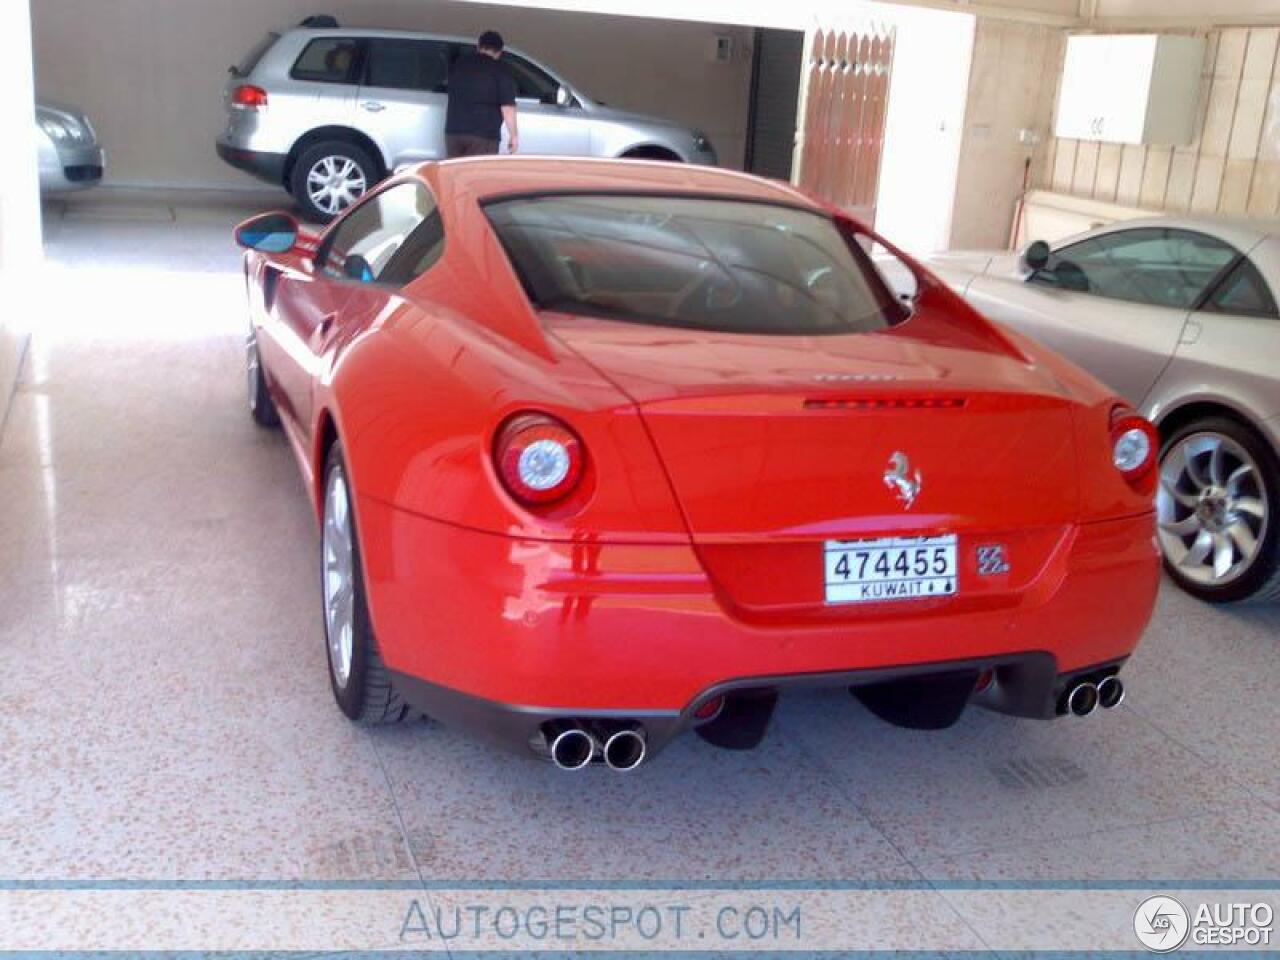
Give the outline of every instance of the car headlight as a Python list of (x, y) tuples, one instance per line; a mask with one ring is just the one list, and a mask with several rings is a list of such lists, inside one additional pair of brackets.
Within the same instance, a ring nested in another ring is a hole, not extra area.
[(38, 118), (39, 125), (48, 137), (56, 143), (77, 142), (86, 139), (86, 132), (78, 122), (70, 118), (66, 118), (50, 114), (41, 114)]
[(56, 118), (49, 116), (42, 116), (39, 120), (40, 127), (49, 138), (56, 142), (63, 142), (71, 139), (72, 135), (66, 124)]

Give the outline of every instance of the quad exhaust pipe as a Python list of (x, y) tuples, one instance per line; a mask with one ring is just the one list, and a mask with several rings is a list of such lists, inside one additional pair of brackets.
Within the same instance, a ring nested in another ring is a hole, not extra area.
[(633, 727), (625, 727), (616, 731), (605, 741), (603, 753), (605, 763), (611, 769), (617, 771), (629, 771), (639, 766), (645, 758), (647, 750), (646, 738), (642, 729), (637, 726)]
[(1096, 682), (1083, 680), (1070, 687), (1065, 698), (1065, 711), (1079, 717), (1089, 716), (1099, 708), (1111, 709), (1123, 702), (1126, 691), (1122, 682), (1116, 675), (1109, 675)]
[(1067, 707), (1072, 714), (1079, 717), (1089, 716), (1097, 709), (1099, 700), (1097, 686), (1091, 681), (1082, 681), (1070, 689), (1067, 698)]
[(1097, 686), (1099, 706), (1105, 709), (1111, 709), (1119, 705), (1124, 701), (1125, 689), (1123, 684), (1117, 676), (1112, 675), (1100, 680)]
[(643, 762), (647, 754), (647, 736), (642, 726), (633, 722), (584, 724), (574, 720), (551, 721), (543, 726), (543, 735), (548, 754), (553, 762), (559, 769), (568, 771), (584, 769), (598, 757), (611, 769), (619, 772), (633, 770)]
[(583, 727), (570, 723), (548, 724), (544, 734), (552, 761), (561, 770), (579, 770), (589, 765), (598, 748), (598, 744), (594, 737)]

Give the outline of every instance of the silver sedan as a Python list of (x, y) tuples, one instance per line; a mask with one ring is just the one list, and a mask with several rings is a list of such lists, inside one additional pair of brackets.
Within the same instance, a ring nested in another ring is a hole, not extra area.
[(1018, 254), (953, 253), (932, 257), (929, 265), (981, 312), (1054, 348), (1108, 384), (1159, 426), (1162, 438), (1158, 536), (1169, 573), (1187, 591), (1210, 602), (1280, 598), (1280, 310), (1280, 224), (1240, 220), (1162, 218), (1124, 221), (1049, 245), (1039, 241)]
[(43, 103), (36, 106), (39, 182), (42, 193), (60, 193), (84, 189), (98, 184), (104, 178), (105, 156), (94, 129), (87, 116), (76, 108), (59, 104)]

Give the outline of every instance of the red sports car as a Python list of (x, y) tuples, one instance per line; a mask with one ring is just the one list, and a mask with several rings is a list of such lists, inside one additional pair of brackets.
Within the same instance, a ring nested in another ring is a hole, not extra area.
[[(429, 164), (389, 180), (316, 238), (285, 213), (264, 214), (238, 227), (249, 291), (248, 387), (253, 416), (263, 425), (282, 423), (320, 515), (326, 639), (333, 694), (349, 718), (380, 723), (418, 712), (466, 725), (575, 769), (596, 761), (630, 770), (689, 727), (717, 745), (748, 749), (762, 738), (780, 690), (803, 686), (844, 686), (882, 718), (913, 727), (946, 727), (970, 702), (1020, 716), (1082, 715), (1122, 700), (1119, 670), (1149, 621), (1159, 580), (1152, 505), (1157, 443), (1152, 427), (1089, 376), (1045, 349), (984, 319), (921, 267), (853, 220), (785, 185), (734, 173), (660, 163), (499, 157)], [(904, 262), (918, 284), (910, 301), (891, 293), (866, 252), (875, 243)]]

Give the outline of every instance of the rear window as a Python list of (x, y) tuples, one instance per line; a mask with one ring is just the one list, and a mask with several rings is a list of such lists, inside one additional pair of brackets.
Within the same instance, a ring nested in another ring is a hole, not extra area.
[(232, 67), (232, 73), (239, 78), (244, 78), (250, 75), (265, 55), (280, 38), (279, 34), (272, 32), (263, 37), (236, 66)]
[(802, 209), (729, 199), (669, 196), (564, 196), (513, 199), (488, 203), (485, 210), (534, 304), (542, 308), (652, 325), (737, 333), (803, 335), (867, 332), (882, 329), (901, 320), (905, 312), (879, 278), (864, 253), (849, 242), (831, 219)]
[(335, 83), (354, 83), (359, 51), (358, 42), (351, 38), (327, 37), (311, 41), (302, 52), (291, 71), (291, 79), (303, 81)]

